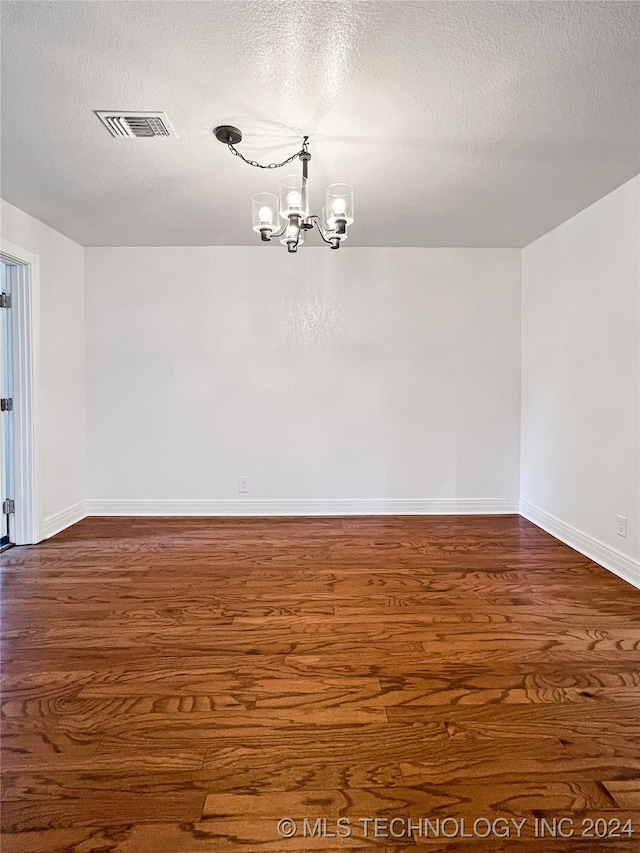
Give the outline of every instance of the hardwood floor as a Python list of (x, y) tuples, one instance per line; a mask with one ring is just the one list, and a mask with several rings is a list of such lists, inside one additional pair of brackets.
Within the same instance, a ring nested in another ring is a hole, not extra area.
[[(88, 519), (38, 546), (15, 548), (2, 554), (2, 850), (7, 853), (257, 853), (423, 849), (467, 853), (638, 850), (640, 832), (640, 593), (518, 516), (273, 519)], [(295, 836), (281, 837), (277, 822), (284, 817), (296, 821)]]

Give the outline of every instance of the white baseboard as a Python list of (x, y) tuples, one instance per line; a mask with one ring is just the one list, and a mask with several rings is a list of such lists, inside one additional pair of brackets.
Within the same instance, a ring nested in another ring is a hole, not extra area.
[(45, 519), (43, 527), (44, 539), (49, 538), (81, 520), (87, 516), (87, 512), (86, 501), (81, 501), (74, 505)]
[(519, 508), (517, 500), (491, 500), (473, 499), (467, 500), (445, 499), (440, 500), (380, 499), (367, 500), (349, 499), (327, 500), (235, 500), (90, 500), (86, 502), (86, 515), (93, 516), (330, 516), (355, 515), (394, 515), (518, 514)]
[(640, 590), (640, 560), (636, 560), (607, 545), (599, 540), (568, 524), (525, 500), (520, 500), (520, 515), (538, 526), (556, 538), (593, 560)]

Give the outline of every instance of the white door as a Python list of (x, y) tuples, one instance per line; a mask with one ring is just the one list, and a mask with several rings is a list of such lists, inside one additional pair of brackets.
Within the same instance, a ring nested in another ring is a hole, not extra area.
[[(0, 519), (0, 547), (12, 541), (11, 520), (12, 516), (8, 511), (8, 502), (12, 497), (12, 454), (11, 449), (13, 416), (12, 411), (11, 350), (11, 325), (9, 317), (10, 306), (0, 307), (0, 399), (2, 399), (2, 409), (0, 413)], [(1, 291), (6, 303), (11, 297), (12, 267), (1, 261)]]

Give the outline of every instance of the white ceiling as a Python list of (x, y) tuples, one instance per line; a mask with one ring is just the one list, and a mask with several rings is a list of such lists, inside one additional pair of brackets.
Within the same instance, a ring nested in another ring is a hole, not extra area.
[[(203, 0), (199, 2), (63, 2), (2, 2), (2, 197), (84, 245), (253, 245), (260, 241), (250, 228), (250, 196), (255, 192), (274, 189), (289, 169), (267, 172), (246, 166), (211, 136), (212, 127), (225, 122), (239, 126), (245, 135), (239, 150), (262, 163), (282, 159), (298, 149), (304, 132), (311, 136), (311, 205), (319, 214), (327, 183), (346, 180), (355, 187), (356, 218), (347, 246), (523, 246), (640, 172), (640, 3), (634, 2), (359, 2), (323, 0)], [(165, 110), (179, 136), (175, 140), (113, 140), (92, 110)]]

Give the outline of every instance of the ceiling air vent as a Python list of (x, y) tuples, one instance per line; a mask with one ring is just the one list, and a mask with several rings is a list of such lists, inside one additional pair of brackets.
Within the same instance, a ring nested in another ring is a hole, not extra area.
[(99, 111), (93, 111), (114, 137), (129, 138), (137, 137), (142, 138), (161, 137), (165, 138), (177, 136), (164, 112), (133, 112)]

